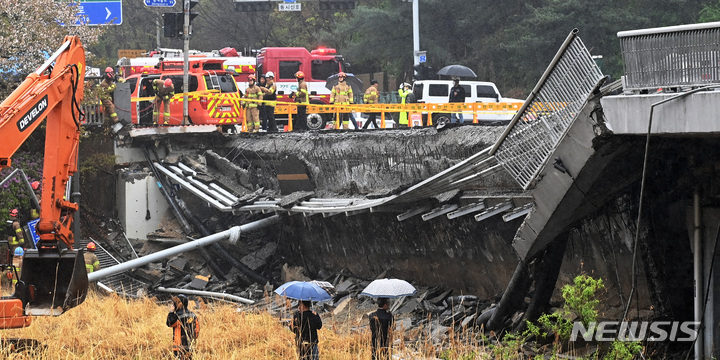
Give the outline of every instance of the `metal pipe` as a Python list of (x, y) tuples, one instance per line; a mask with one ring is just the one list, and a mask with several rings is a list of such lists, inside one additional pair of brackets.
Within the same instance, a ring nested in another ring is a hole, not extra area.
[(231, 244), (235, 244), (239, 238), (242, 232), (246, 232), (256, 230), (279, 222), (280, 215), (274, 215), (267, 218), (259, 220), (240, 226), (236, 226), (224, 231), (198, 239), (198, 240), (176, 246), (148, 255), (113, 266), (90, 273), (88, 276), (88, 281), (97, 281), (105, 277), (116, 274), (143, 266), (155, 261), (173, 256), (211, 244), (228, 238)]
[[(147, 146), (142, 148), (143, 152), (148, 163), (156, 179), (159, 188), (161, 193), (169, 204), (174, 215), (181, 225), (186, 234), (192, 233), (193, 229), (187, 221), (182, 215), (176, 204), (173, 200), (171, 195), (168, 191), (167, 181), (163, 181), (163, 179), (158, 172), (154, 162), (151, 160), (149, 151)], [(144, 180), (147, 182), (147, 178)]]
[(172, 293), (193, 295), (204, 296), (223, 299), (230, 300), (247, 304), (251, 305), (255, 303), (253, 300), (248, 299), (231, 294), (214, 292), (194, 290), (171, 288), (158, 287), (156, 290), (162, 292)]
[[(698, 323), (703, 323), (703, 307), (704, 293), (703, 284), (704, 280), (703, 271), (703, 259), (702, 238), (702, 216), (700, 202), (700, 193), (698, 188), (696, 187), (693, 194), (694, 231), (693, 234), (693, 261), (694, 283), (694, 321)], [(704, 336), (702, 327), (699, 327), (697, 337), (694, 346), (695, 359), (702, 359), (704, 351)]]
[(233, 209), (229, 206), (225, 206), (215, 199), (211, 198), (202, 191), (196, 188), (191, 184), (178, 176), (158, 163), (154, 163), (155, 168), (161, 171), (169, 177), (178, 183), (187, 190), (199, 197), (208, 202), (218, 209), (222, 211), (229, 211)]
[(710, 22), (708, 23), (703, 23), (673, 26), (653, 28), (635, 30), (621, 31), (616, 34), (618, 38), (658, 34), (681, 32), (686, 31), (720, 28), (720, 22)]

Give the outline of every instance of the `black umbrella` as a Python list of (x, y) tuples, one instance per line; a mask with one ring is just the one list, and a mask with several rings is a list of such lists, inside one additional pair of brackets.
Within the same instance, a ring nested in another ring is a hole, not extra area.
[[(351, 86), (354, 93), (364, 93), (363, 82), (351, 73), (346, 73), (346, 83)], [(332, 90), (333, 87), (338, 84), (339, 80), (338, 79), (338, 74), (335, 74), (329, 77), (328, 76), (325, 86), (327, 89)]]
[(476, 73), (471, 69), (465, 66), (461, 65), (449, 65), (444, 67), (437, 72), (438, 75), (452, 76), (465, 77), (477, 77)]

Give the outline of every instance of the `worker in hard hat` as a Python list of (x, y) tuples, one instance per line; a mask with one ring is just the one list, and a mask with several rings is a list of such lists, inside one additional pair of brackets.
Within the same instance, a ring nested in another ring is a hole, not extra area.
[(8, 244), (9, 255), (7, 256), (12, 256), (16, 248), (25, 244), (24, 234), (23, 230), (19, 221), (19, 213), (18, 209), (12, 209), (9, 213), (9, 218), (6, 222), (6, 233)]
[(102, 82), (98, 85), (100, 90), (99, 95), (104, 111), (105, 116), (111, 120), (112, 122), (111, 126), (115, 129), (115, 124), (119, 122), (115, 106), (113, 102), (113, 95), (116, 88), (116, 82), (124, 82), (124, 79), (120, 78), (116, 78), (114, 69), (110, 67), (105, 68), (105, 74)]
[[(245, 110), (245, 116), (247, 128), (247, 132), (258, 132), (260, 129), (259, 102), (252, 101), (250, 102), (244, 102)], [(244, 98), (254, 100), (261, 100), (263, 96), (263, 92), (257, 84), (255, 75), (252, 74), (248, 76), (248, 86), (245, 91)]]
[(169, 77), (165, 79), (155, 79), (152, 83), (155, 94), (155, 99), (153, 105), (153, 125), (157, 126), (160, 122), (160, 106), (163, 105), (163, 125), (168, 125), (170, 118), (170, 101), (175, 92), (173, 82)]
[[(402, 83), (398, 91), (401, 100), (401, 104), (406, 104), (406, 99), (408, 95), (412, 93), (411, 85), (407, 83)], [(399, 122), (400, 126), (408, 127), (408, 112), (401, 112), (400, 115)]]
[(267, 132), (278, 132), (277, 124), (274, 113), (276, 104), (277, 96), (276, 92), (277, 88), (275, 82), (274, 74), (272, 71), (268, 71), (265, 75), (266, 83), (264, 87), (260, 87), (263, 93), (263, 100), (270, 101), (270, 102), (265, 103), (266, 108), (265, 115), (267, 127)]
[[(331, 89), (330, 103), (333, 104), (344, 105), (353, 104), (354, 100), (354, 96), (352, 88), (346, 81), (347, 75), (343, 72), (338, 73), (338, 83)], [(340, 120), (337, 128), (349, 129), (349, 120), (351, 120), (349, 113), (341, 112), (339, 114)], [(355, 129), (359, 129), (353, 117), (352, 121)]]
[(297, 115), (293, 126), (293, 130), (308, 130), (306, 109), (309, 102), (309, 94), (304, 72), (300, 71), (296, 71), (295, 76), (298, 82), (297, 89), (290, 94), (290, 98), (294, 99), (294, 103), (298, 103), (297, 108)]
[[(41, 197), (41, 191), (40, 182), (38, 181), (34, 181), (31, 183), (31, 187), (38, 201), (38, 205)], [(32, 220), (40, 218), (39, 217), (39, 208), (36, 208), (34, 203), (31, 206), (31, 218)]]
[(19, 280), (23, 263), (24, 253), (24, 249), (21, 247), (17, 247), (14, 251), (12, 263), (16, 271), (11, 272), (12, 276), (12, 283), (13, 285), (17, 284), (18, 280)]
[(197, 316), (193, 312), (188, 309), (188, 297), (182, 293), (172, 297), (172, 301), (171, 308), (166, 320), (166, 325), (173, 328), (173, 354), (178, 359), (187, 360), (191, 359), (194, 346), (199, 334), (199, 324)]
[(84, 258), (86, 269), (88, 274), (100, 269), (100, 263), (98, 258), (96, 254), (94, 253), (96, 249), (96, 244), (93, 242), (89, 242), (87, 245), (87, 252), (84, 253)]

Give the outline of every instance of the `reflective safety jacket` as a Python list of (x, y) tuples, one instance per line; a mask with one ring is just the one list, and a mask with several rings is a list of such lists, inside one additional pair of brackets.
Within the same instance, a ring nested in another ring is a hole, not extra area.
[[(261, 100), (263, 95), (262, 91), (260, 87), (254, 84), (253, 85), (248, 87), (245, 93), (244, 98), (250, 99)], [(255, 102), (246, 102), (246, 107), (251, 108), (258, 107), (259, 103)]]
[(365, 104), (373, 104), (378, 103), (378, 94), (377, 89), (375, 86), (371, 86), (365, 91), (364, 95), (364, 99), (363, 99)]
[(309, 93), (308, 91), (306, 81), (302, 80), (298, 82), (298, 88), (296, 92), (295, 98), (295, 102), (298, 103), (309, 104)]
[(164, 80), (159, 79), (155, 79), (152, 83), (156, 96), (156, 100), (169, 101), (174, 95), (174, 87), (168, 88), (164, 87)]
[(197, 316), (192, 312), (183, 307), (183, 308), (169, 313), (166, 321), (166, 325), (173, 328), (173, 351), (188, 351), (193, 343), (199, 335), (200, 328)]
[[(273, 82), (265, 87), (261, 88), (264, 94), (263, 99), (266, 100), (273, 101), (277, 100), (276, 87), (275, 83)], [(265, 103), (264, 105), (271, 107), (275, 107), (275, 103)]]
[(353, 92), (351, 87), (345, 82), (340, 82), (334, 86), (331, 92), (330, 103), (341, 104), (353, 104)]
[(100, 263), (98, 258), (94, 253), (90, 252), (85, 252), (84, 255), (84, 259), (87, 272), (87, 273), (91, 273), (100, 269)]
[(8, 244), (12, 247), (16, 247), (24, 244), (24, 238), (23, 231), (20, 224), (17, 220), (6, 220), (7, 231), (6, 229), (7, 234)]

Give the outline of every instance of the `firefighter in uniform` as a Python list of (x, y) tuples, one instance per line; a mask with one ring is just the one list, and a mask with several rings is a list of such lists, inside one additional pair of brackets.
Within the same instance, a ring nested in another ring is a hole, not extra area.
[(100, 264), (99, 260), (97, 256), (94, 252), (96, 249), (96, 245), (92, 242), (87, 243), (87, 252), (84, 253), (84, 258), (86, 269), (88, 274), (100, 269)]
[[(402, 83), (398, 92), (401, 99), (401, 104), (405, 104), (407, 96), (412, 92), (410, 89), (410, 84), (406, 83)], [(408, 113), (406, 112), (401, 112), (400, 115), (399, 122), (400, 126), (408, 127)]]
[[(31, 183), (31, 187), (35, 195), (38, 200), (39, 203), (41, 196), (40, 182), (38, 181), (34, 181)], [(39, 209), (35, 208), (35, 204), (31, 204), (31, 219), (34, 220), (38, 218), (39, 218)]]
[[(260, 129), (259, 106), (258, 102), (245, 102), (246, 114), (247, 132), (258, 132)], [(256, 85), (256, 80), (255, 75), (248, 75), (248, 86), (245, 92), (244, 98), (249, 99), (258, 100), (262, 99), (263, 93), (260, 87)]]
[(188, 299), (183, 293), (172, 297), (173, 304), (173, 308), (167, 316), (166, 325), (173, 328), (173, 353), (176, 358), (183, 360), (190, 360), (192, 357), (192, 351), (196, 340), (199, 334), (199, 323), (196, 315), (188, 309)]
[(17, 247), (14, 251), (12, 264), (15, 268), (15, 273), (11, 272), (12, 276), (12, 285), (16, 285), (21, 275), (24, 253), (24, 249), (21, 247)]
[(8, 237), (7, 235), (8, 247), (9, 252), (8, 257), (13, 255), (16, 248), (22, 246), (25, 242), (23, 230), (20, 224), (19, 219), (19, 211), (16, 209), (12, 209), (9, 214), (9, 218), (6, 222)]
[[(102, 82), (99, 84), (100, 92), (100, 97), (106, 117), (110, 118), (113, 126), (118, 122), (118, 118), (113, 101), (113, 94), (116, 88), (115, 74), (112, 67), (107, 67), (105, 71), (105, 75)], [(124, 78), (119, 78), (116, 82), (124, 82)]]
[[(346, 83), (346, 75), (343, 71), (338, 74), (338, 83), (333, 88), (331, 92), (330, 101), (331, 104), (339, 104), (341, 105), (352, 104), (354, 95), (351, 86)], [(344, 113), (339, 113), (342, 124), (343, 129), (349, 129), (349, 113), (342, 112)]]
[(297, 71), (295, 76), (298, 82), (297, 91), (295, 91), (290, 94), (290, 98), (294, 98), (294, 101), (303, 105), (297, 105), (297, 116), (293, 130), (308, 130), (307, 123), (306, 107), (309, 102), (309, 94), (308, 90), (307, 85), (304, 79), (305, 75), (302, 71)]
[[(266, 86), (261, 88), (263, 95), (263, 100), (272, 101), (277, 101), (276, 86), (274, 79), (274, 73), (270, 71), (265, 74), (266, 82)], [(278, 132), (277, 124), (276, 122), (274, 113), (275, 109), (275, 103), (269, 102), (265, 104), (266, 108), (267, 132)]]
[(164, 80), (160, 79), (156, 79), (151, 83), (155, 92), (155, 99), (153, 105), (153, 125), (159, 125), (160, 106), (163, 105), (163, 124), (168, 126), (170, 117), (170, 100), (174, 95), (174, 87), (171, 79), (167, 78)]
[[(379, 82), (374, 79), (371, 82), (371, 86), (366, 90), (364, 96), (364, 100), (363, 98), (365, 104), (378, 104), (378, 86)], [(371, 121), (375, 129), (379, 129), (380, 128), (376, 122), (376, 118), (377, 114), (376, 112), (368, 113), (368, 117), (367, 121), (363, 125), (362, 129), (367, 129)]]

